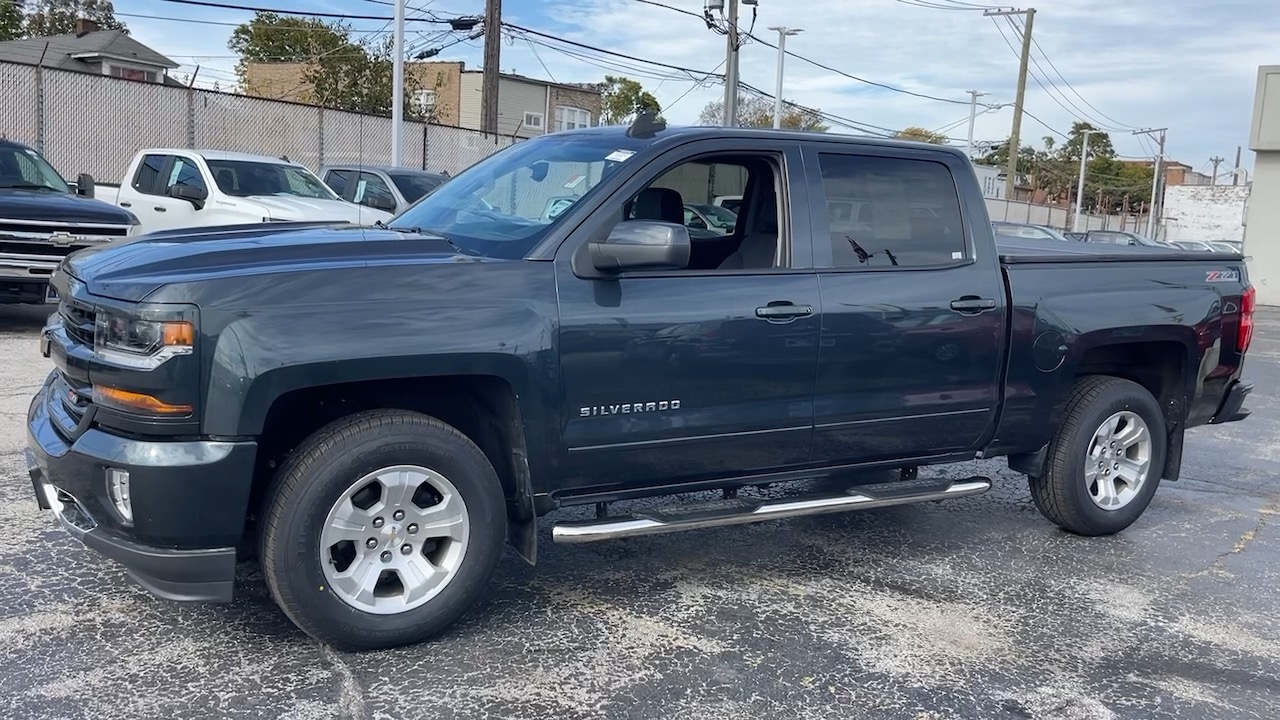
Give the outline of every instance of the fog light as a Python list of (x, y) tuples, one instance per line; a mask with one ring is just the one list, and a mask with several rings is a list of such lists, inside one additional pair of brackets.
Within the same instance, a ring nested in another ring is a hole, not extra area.
[(112, 468), (107, 470), (109, 495), (116, 510), (125, 521), (131, 523), (133, 519), (130, 491), (130, 479), (128, 471)]

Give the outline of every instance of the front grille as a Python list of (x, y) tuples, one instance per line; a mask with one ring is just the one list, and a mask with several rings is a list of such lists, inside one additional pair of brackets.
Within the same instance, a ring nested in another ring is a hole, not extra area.
[(59, 304), (59, 310), (67, 336), (79, 343), (92, 347), (94, 343), (95, 321), (95, 313), (92, 307), (81, 306), (71, 299), (65, 298)]
[(64, 257), (74, 251), (89, 247), (87, 244), (58, 245), (47, 242), (20, 242), (0, 240), (0, 254), (7, 254), (33, 256), (46, 256), (52, 258), (59, 258)]
[(123, 237), (128, 235), (129, 226), (113, 225), (81, 225), (54, 223), (27, 223), (20, 221), (8, 221), (0, 220), (0, 235), (7, 234), (35, 235), (48, 236), (57, 233), (63, 233), (75, 237)]

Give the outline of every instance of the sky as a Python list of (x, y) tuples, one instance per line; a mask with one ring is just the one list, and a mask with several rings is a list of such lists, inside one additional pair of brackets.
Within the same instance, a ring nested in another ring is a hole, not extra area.
[[(1033, 25), (1032, 77), (1028, 79), (1022, 142), (1041, 146), (1046, 135), (1060, 142), (1077, 119), (1108, 130), (1121, 157), (1152, 157), (1156, 144), (1134, 129), (1167, 127), (1166, 156), (1208, 173), (1212, 156), (1226, 158), (1219, 172), (1231, 169), (1238, 146), (1244, 146), (1241, 165), (1252, 169), (1253, 157), (1247, 147), (1258, 66), (1280, 62), (1280, 2), (1270, 0), (1038, 0)], [(985, 92), (975, 125), (975, 141), (1001, 141), (1008, 137), (1017, 82), (1019, 34), (1005, 18), (984, 17), (980, 0), (758, 0), (755, 19), (746, 5), (740, 23), (762, 39), (777, 43), (776, 25), (802, 29), (787, 40), (787, 49), (833, 70), (788, 56), (785, 63), (784, 98), (860, 124), (892, 129), (914, 126), (943, 131), (962, 145), (968, 132), (969, 90)], [(504, 21), (569, 41), (703, 73), (722, 72), (726, 41), (697, 17), (637, 0), (504, 0)], [(609, 74), (633, 76), (658, 97), (671, 124), (694, 123), (707, 102), (723, 98), (723, 85), (705, 76), (619, 59), (534, 36), (508, 35), (500, 53), (502, 70), (564, 82), (595, 82)], [(129, 26), (134, 37), (184, 65), (173, 74), (182, 76), (200, 66), (197, 85), (233, 85), (235, 61), (226, 44), (234, 25), (252, 18), (249, 11), (191, 6), (160, 0), (115, 0), (116, 15)], [(212, 2), (282, 10), (372, 16), (346, 22), (366, 37), (377, 38), (392, 31), (389, 0), (208, 0)], [(408, 21), (406, 44), (412, 50), (449, 44), (438, 57), (481, 67), (482, 43), (442, 33), (440, 24)], [(740, 51), (740, 80), (770, 93), (774, 92), (777, 51), (750, 41)], [(484, 0), (408, 0), (408, 17), (482, 15)], [(705, 0), (652, 0), (700, 15)], [(832, 132), (862, 133), (832, 122)]]

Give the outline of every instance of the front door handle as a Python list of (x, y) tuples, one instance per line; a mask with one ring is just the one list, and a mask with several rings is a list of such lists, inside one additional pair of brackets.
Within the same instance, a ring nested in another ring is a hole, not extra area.
[(167, 208), (160, 206), (155, 206), (153, 209), (157, 212), (167, 212)]
[(797, 305), (788, 301), (776, 301), (756, 309), (756, 317), (773, 322), (787, 322), (813, 314), (813, 306), (805, 305)]
[(950, 308), (955, 311), (964, 314), (975, 314), (996, 308), (997, 304), (996, 300), (988, 298), (982, 298), (975, 296), (965, 296), (955, 300), (950, 303)]

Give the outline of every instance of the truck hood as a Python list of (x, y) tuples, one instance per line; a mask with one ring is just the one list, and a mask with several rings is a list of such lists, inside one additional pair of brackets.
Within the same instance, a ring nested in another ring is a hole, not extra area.
[(319, 222), (303, 223), (269, 223), (176, 230), (145, 234), (130, 242), (89, 248), (70, 254), (61, 267), (72, 276), (86, 283), (89, 293), (136, 303), (166, 285), (215, 279), (222, 277), (286, 272), (300, 269), (354, 266), (398, 261), (424, 263), (468, 262), (479, 259), (458, 253), (448, 241), (438, 236)]
[(0, 189), (0, 220), (105, 224), (128, 226), (137, 222), (129, 211), (107, 203), (77, 195), (50, 191), (15, 189)]
[(266, 217), (279, 221), (343, 221), (358, 225), (371, 225), (377, 221), (389, 221), (393, 216), (389, 213), (346, 201), (290, 196), (250, 196), (245, 198), (262, 207)]

